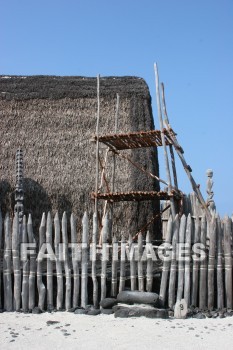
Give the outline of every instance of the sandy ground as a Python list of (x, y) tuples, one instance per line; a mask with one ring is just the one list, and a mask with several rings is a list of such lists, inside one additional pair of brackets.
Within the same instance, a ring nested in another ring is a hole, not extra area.
[[(71, 313), (63, 312), (61, 313), (46, 313), (38, 315), (13, 313), (6, 313), (0, 314), (0, 349), (41, 349), (47, 349), (51, 350), (60, 349), (141, 349), (171, 349), (175, 350), (184, 349), (221, 349), (233, 349), (233, 317), (222, 319), (196, 319), (178, 320), (172, 319), (166, 320), (141, 318), (123, 319), (115, 319), (113, 315), (100, 315), (96, 316), (76, 315)], [(46, 321), (58, 321), (56, 324), (48, 325)]]

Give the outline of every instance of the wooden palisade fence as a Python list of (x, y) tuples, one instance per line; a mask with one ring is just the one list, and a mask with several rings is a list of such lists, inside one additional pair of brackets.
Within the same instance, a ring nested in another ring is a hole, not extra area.
[[(63, 214), (61, 222), (57, 213), (53, 220), (50, 213), (43, 214), (39, 230), (38, 245), (35, 240), (31, 215), (24, 217), (20, 224), (17, 212), (12, 220), (7, 213), (4, 218), (0, 213), (0, 243), (2, 248), (1, 253), (1, 282), (3, 276), (3, 284), (0, 284), (1, 308), (7, 311), (20, 310), (27, 312), (37, 307), (42, 310), (63, 309), (68, 310), (78, 307), (86, 308), (90, 303), (95, 308), (99, 308), (99, 302), (107, 296), (115, 297), (121, 291), (127, 289), (152, 292), (158, 292), (163, 306), (173, 309), (176, 302), (184, 298), (189, 308), (193, 306), (203, 310), (224, 309), (232, 309), (232, 221), (228, 216), (223, 219), (213, 212), (211, 223), (206, 219), (204, 211), (198, 213), (196, 209), (196, 215), (192, 212), (185, 213), (181, 216), (177, 215), (173, 218), (171, 214), (164, 223), (165, 242), (163, 246), (153, 245), (149, 232), (133, 237), (130, 233), (127, 239), (123, 236), (119, 242), (115, 236), (111, 239), (109, 229), (108, 214), (105, 215), (102, 232), (101, 245), (95, 245), (99, 239), (96, 214), (93, 218), (92, 232), (90, 232), (88, 214), (84, 214), (82, 222), (82, 235), (78, 237), (76, 229), (76, 219), (72, 213), (69, 225), (66, 213)], [(26, 254), (22, 247), (23, 243), (29, 245), (30, 254)], [(45, 253), (52, 259), (40, 259)], [(166, 259), (158, 260), (162, 257)]]

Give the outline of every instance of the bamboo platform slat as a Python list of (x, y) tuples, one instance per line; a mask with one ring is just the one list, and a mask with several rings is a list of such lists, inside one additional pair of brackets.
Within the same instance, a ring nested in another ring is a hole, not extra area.
[[(162, 146), (161, 134), (161, 130), (152, 130), (148, 131), (142, 131), (126, 133), (118, 134), (109, 134), (98, 136), (94, 134), (93, 141), (97, 142), (97, 141), (104, 143), (107, 147), (112, 147), (118, 150), (133, 149), (145, 147), (158, 147)], [(170, 145), (171, 143), (170, 139), (167, 138), (168, 132), (165, 128), (163, 131), (165, 136), (166, 145)], [(174, 136), (175, 134), (173, 130)]]
[(177, 192), (173, 190), (169, 193), (165, 191), (150, 191), (146, 192), (142, 191), (119, 192), (111, 193), (91, 193), (91, 198), (94, 199), (96, 198), (110, 201), (114, 202), (125, 201), (136, 201), (157, 200), (168, 200), (172, 197), (176, 197), (179, 198), (179, 196)]

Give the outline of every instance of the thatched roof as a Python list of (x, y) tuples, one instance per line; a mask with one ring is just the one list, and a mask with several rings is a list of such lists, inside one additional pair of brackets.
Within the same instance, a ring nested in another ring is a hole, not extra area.
[[(87, 209), (90, 215), (93, 210), (93, 204), (90, 198), (90, 192), (94, 191), (95, 177), (95, 146), (90, 140), (96, 129), (96, 113), (97, 107), (96, 90), (97, 78), (75, 77), (39, 76), (20, 77), (16, 76), (0, 76), (0, 118), (1, 122), (0, 185), (0, 203), (4, 212), (8, 210), (13, 210), (14, 204), (13, 194), (15, 183), (15, 155), (17, 148), (21, 147), (24, 152), (24, 161), (25, 213), (31, 212), (37, 225), (43, 211), (51, 210), (53, 213), (58, 209), (60, 213), (64, 210), (76, 213), (80, 226), (82, 213)], [(151, 100), (148, 87), (143, 79), (134, 77), (105, 77), (100, 79), (100, 133), (113, 132), (116, 101), (116, 93), (120, 94), (119, 125), (119, 132), (143, 130), (150, 130), (154, 128), (151, 106)], [(116, 204), (114, 223), (117, 231), (123, 230), (127, 235), (129, 228), (134, 234), (159, 208), (159, 202), (125, 203)], [(158, 190), (158, 184), (122, 160), (117, 160), (116, 185), (116, 190)], [(154, 173), (158, 174), (157, 150), (150, 148), (127, 152), (132, 158)]]

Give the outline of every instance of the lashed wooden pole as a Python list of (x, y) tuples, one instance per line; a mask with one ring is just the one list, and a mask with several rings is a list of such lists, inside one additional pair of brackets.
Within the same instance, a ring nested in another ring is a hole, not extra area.
[[(79, 297), (80, 281), (79, 263), (77, 258), (73, 253), (72, 257), (73, 275), (73, 292), (72, 307), (75, 308), (78, 306)], [(76, 227), (76, 219), (73, 213), (72, 213), (70, 218), (71, 234), (71, 242), (76, 245), (78, 242), (77, 232)]]
[(94, 213), (93, 216), (93, 226), (92, 245), (92, 272), (93, 290), (93, 304), (94, 308), (98, 309), (98, 283), (96, 269), (96, 253), (97, 245), (98, 227), (98, 219), (96, 213)]
[(219, 215), (217, 218), (217, 306), (219, 310), (222, 310), (224, 307), (224, 297), (223, 278), (223, 249), (222, 245), (223, 231), (221, 221)]
[(117, 295), (117, 273), (118, 255), (118, 244), (116, 236), (114, 234), (112, 242), (113, 249), (112, 250), (112, 272), (111, 289), (111, 296), (116, 297)]
[(199, 308), (204, 311), (207, 307), (207, 260), (206, 247), (207, 227), (207, 223), (205, 215), (203, 215), (201, 221), (201, 234), (200, 243), (202, 244), (205, 251), (205, 255), (204, 259), (200, 262), (200, 276), (199, 295)]
[(131, 291), (135, 291), (137, 287), (136, 267), (135, 254), (133, 250), (134, 249), (133, 244), (134, 244), (133, 239), (131, 233), (129, 235), (129, 243), (130, 261), (130, 275), (131, 287)]
[(81, 307), (86, 308), (86, 307), (88, 303), (88, 251), (89, 231), (89, 226), (87, 212), (85, 212), (82, 221), (82, 256), (81, 269), (82, 267), (81, 276)]
[(120, 269), (120, 278), (119, 289), (119, 293), (125, 290), (126, 270), (125, 272), (125, 246), (126, 246), (124, 234), (122, 234), (121, 241), (121, 252)]
[[(22, 310), (25, 312), (27, 312), (29, 308), (29, 261), (28, 257), (25, 257), (25, 261), (23, 261), (23, 270), (22, 289)], [(26, 217), (24, 214), (23, 218), (22, 229), (22, 243), (24, 244), (28, 243), (28, 239), (27, 226)]]
[[(43, 260), (38, 257), (37, 264), (37, 285), (39, 297), (38, 304), (38, 306), (40, 310), (44, 310), (45, 298), (46, 293), (46, 289), (42, 279), (43, 273), (42, 269), (43, 267)], [(46, 236), (46, 220), (45, 213), (43, 213), (41, 223), (39, 229), (39, 251), (45, 242), (46, 240), (45, 234)]]
[(102, 252), (101, 271), (101, 300), (102, 300), (107, 297), (106, 296), (107, 291), (106, 287), (107, 269), (107, 238), (109, 235), (109, 224), (108, 213), (106, 213), (105, 218), (104, 216), (102, 235)]
[[(50, 258), (48, 256), (47, 261), (47, 307), (50, 311), (51, 310), (54, 308), (53, 297), (53, 264)], [(52, 221), (51, 214), (49, 211), (47, 215), (46, 235), (46, 242), (52, 249)]]
[(146, 291), (148, 292), (152, 292), (153, 284), (153, 262), (152, 257), (150, 252), (150, 254), (148, 253), (152, 250), (152, 246), (150, 233), (148, 230), (146, 237), (146, 241), (147, 257), (147, 263), (146, 280)]
[(175, 302), (176, 301), (175, 294), (176, 285), (177, 265), (177, 259), (176, 261), (177, 256), (176, 251), (178, 239), (179, 231), (179, 218), (178, 213), (175, 217), (174, 222), (174, 228), (172, 242), (172, 255), (171, 266), (169, 283), (168, 296), (168, 306), (172, 309), (174, 308)]
[(144, 291), (144, 284), (143, 267), (143, 259), (142, 261), (143, 255), (143, 237), (141, 231), (138, 236), (138, 287), (139, 291)]
[(68, 310), (71, 308), (71, 272), (69, 264), (68, 247), (68, 242), (67, 223), (67, 216), (66, 212), (63, 213), (62, 222), (62, 241), (65, 246), (65, 259), (64, 263), (65, 273), (65, 277), (66, 285), (65, 283), (66, 288), (65, 295), (65, 309)]
[(214, 282), (215, 262), (216, 240), (217, 222), (217, 221), (215, 216), (213, 216), (211, 223), (209, 232), (210, 236), (209, 251), (208, 270), (208, 308), (209, 310), (213, 310), (214, 306)]
[(21, 302), (21, 275), (20, 266), (19, 245), (19, 221), (18, 214), (16, 211), (13, 219), (12, 238), (12, 253), (13, 261), (14, 281), (14, 308), (17, 312), (18, 311), (20, 310)]
[(227, 309), (232, 309), (232, 257), (231, 244), (232, 224), (231, 220), (227, 215), (224, 219), (224, 250), (225, 270), (225, 289), (226, 305)]
[[(159, 297), (161, 302), (164, 307), (166, 303), (167, 293), (168, 280), (171, 262), (170, 259), (165, 256), (163, 261), (162, 276), (161, 280)], [(166, 234), (165, 249), (171, 249), (169, 248), (171, 244), (172, 240), (173, 226), (173, 220), (171, 214), (168, 220)]]
[(97, 78), (97, 114), (96, 133), (96, 172), (96, 176), (95, 191), (96, 195), (95, 200), (95, 212), (97, 215), (98, 218), (98, 197), (97, 199), (98, 189), (99, 171), (99, 128), (100, 110), (100, 75), (98, 75)]
[(188, 307), (190, 306), (191, 296), (191, 281), (190, 272), (191, 252), (191, 248), (192, 228), (192, 219), (190, 213), (187, 218), (186, 232), (185, 237), (185, 242), (187, 245), (187, 256), (185, 262), (185, 268), (184, 287), (184, 298), (186, 302)]
[[(178, 268), (178, 278), (177, 297), (177, 301), (181, 301), (182, 297), (183, 297), (184, 285), (184, 260), (182, 255), (180, 251), (179, 255)], [(183, 214), (181, 218), (179, 232), (179, 239), (180, 249), (184, 250), (183, 249), (182, 245), (184, 245), (186, 228), (186, 216)]]
[(56, 212), (54, 220), (54, 232), (55, 230), (54, 242), (56, 261), (56, 266), (57, 286), (57, 291), (56, 304), (56, 308), (58, 311), (63, 309), (63, 278), (62, 263), (59, 256), (59, 245), (61, 241), (61, 236), (60, 223), (59, 219), (58, 212)]
[[(164, 129), (162, 114), (161, 109), (160, 97), (159, 80), (158, 68), (156, 62), (154, 65), (155, 74), (156, 88), (156, 93), (157, 107), (159, 120), (160, 124), (161, 136), (162, 145), (163, 145), (165, 164), (166, 172), (169, 194), (170, 192), (171, 194), (172, 186), (169, 161), (168, 157), (166, 144), (165, 140)], [(176, 213), (175, 205), (173, 196), (170, 199), (171, 207), (171, 211), (173, 218), (175, 217)]]
[[(2, 261), (2, 233), (3, 231), (2, 227), (3, 223), (2, 216), (1, 208), (0, 211), (0, 261)], [(2, 309), (2, 292), (1, 294), (2, 285), (1, 280), (2, 282), (2, 270), (0, 265), (0, 309)]]
[(11, 223), (9, 215), (9, 213), (7, 213), (4, 220), (4, 254), (3, 263), (4, 269), (3, 274), (4, 280), (3, 278), (4, 284), (4, 309), (7, 311), (11, 311), (13, 310), (12, 299), (13, 301), (12, 286), (12, 280), (11, 276), (12, 270), (11, 264), (12, 266), (12, 254), (11, 227)]
[[(30, 260), (29, 279), (29, 310), (33, 310), (35, 306), (35, 292), (36, 284), (35, 286), (36, 270), (36, 252), (30, 255)], [(32, 217), (29, 213), (27, 225), (28, 237), (28, 242), (32, 244), (35, 244), (36, 242), (33, 232)]]
[[(193, 259), (192, 278), (192, 293), (191, 302), (193, 306), (199, 306), (197, 305), (198, 299), (198, 290), (199, 272), (199, 262), (194, 255)], [(194, 243), (195, 244), (200, 243), (200, 236), (201, 232), (200, 221), (198, 216), (196, 216), (195, 221)]]

